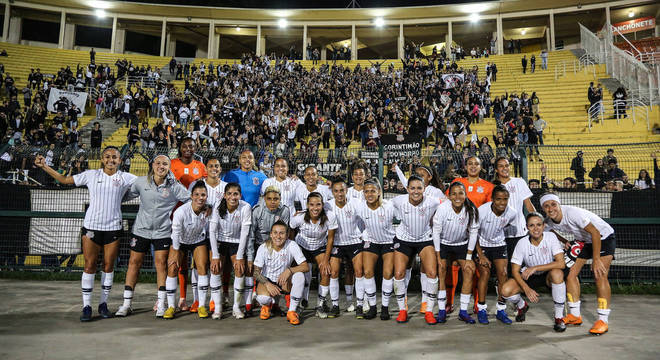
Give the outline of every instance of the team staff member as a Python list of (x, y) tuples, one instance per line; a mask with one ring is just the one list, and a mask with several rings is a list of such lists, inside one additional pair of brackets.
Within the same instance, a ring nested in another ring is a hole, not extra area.
[(564, 305), (566, 297), (566, 286), (563, 271), (565, 267), (564, 254), (561, 244), (555, 234), (550, 232), (544, 232), (545, 227), (542, 215), (538, 213), (529, 213), (526, 218), (529, 235), (518, 242), (511, 259), (512, 269), (512, 278), (501, 286), (500, 291), (503, 297), (515, 305), (517, 309), (516, 322), (523, 322), (529, 307), (519, 294), (524, 292), (527, 298), (534, 303), (538, 302), (538, 293), (533, 289), (542, 286), (547, 286), (551, 282), (551, 290), (554, 303), (554, 330), (558, 332), (565, 332), (566, 326), (562, 318), (564, 311)]
[[(509, 191), (502, 185), (497, 185), (493, 190), (492, 197), (493, 201), (482, 205), (478, 208), (480, 221), (478, 255), (478, 270), (480, 274), (478, 281), (478, 288), (479, 298), (474, 300), (478, 302), (478, 321), (483, 324), (488, 324), (488, 320), (486, 299), (488, 283), (493, 267), (496, 273), (497, 283), (500, 287), (508, 280), (507, 272), (508, 257), (504, 230), (517, 225), (517, 215), (516, 211), (507, 206), (509, 199)], [(512, 322), (506, 314), (506, 306), (504, 299), (498, 296), (496, 318), (507, 325)]]
[(134, 289), (137, 283), (139, 272), (143, 262), (145, 254), (154, 246), (154, 265), (156, 269), (158, 290), (157, 317), (162, 317), (165, 311), (165, 303), (166, 293), (165, 282), (167, 274), (167, 260), (171, 239), (172, 223), (170, 219), (170, 215), (176, 204), (190, 200), (190, 193), (174, 177), (170, 171), (170, 159), (165, 155), (158, 155), (151, 162), (148, 175), (137, 178), (124, 200), (140, 197), (140, 204), (137, 216), (132, 231), (133, 235), (130, 242), (130, 257), (125, 281), (124, 302), (115, 315), (124, 317), (132, 313), (131, 307)]
[(273, 164), (274, 176), (269, 178), (264, 181), (261, 187), (261, 195), (264, 196), (266, 189), (272, 186), (278, 187), (280, 191), (281, 204), (287, 207), (291, 212), (290, 216), (293, 216), (295, 212), (294, 201), (297, 187), (303, 185), (303, 182), (295, 176), (289, 176), (289, 166), (288, 161), (284, 158), (278, 157)]
[(191, 190), (191, 201), (184, 204), (175, 210), (172, 222), (172, 244), (168, 260), (168, 276), (166, 280), (166, 287), (168, 307), (163, 316), (164, 319), (173, 319), (175, 312), (174, 304), (177, 282), (176, 274), (178, 274), (183, 259), (187, 257), (188, 253), (192, 253), (195, 265), (199, 274), (198, 283), (198, 293), (199, 305), (197, 313), (200, 318), (205, 318), (209, 316), (205, 306), (206, 296), (209, 285), (209, 277), (206, 272), (209, 264), (207, 233), (209, 218), (206, 187), (203, 181), (197, 181)]
[[(574, 235), (576, 241), (584, 242), (584, 246), (566, 278), (568, 303), (570, 312), (564, 319), (566, 325), (580, 325), (582, 321), (580, 310), (580, 286), (578, 275), (588, 259), (592, 259), (591, 269), (595, 276), (599, 318), (590, 330), (590, 334), (601, 335), (608, 331), (608, 319), (610, 312), (611, 291), (608, 276), (610, 266), (615, 254), (616, 244), (614, 229), (607, 223), (595, 214), (587, 210), (575, 206), (561, 205), (559, 198), (556, 194), (549, 193), (541, 197), (540, 202), (548, 217), (547, 223), (548, 229), (556, 233), (557, 231)], [(558, 236), (562, 242), (568, 243), (564, 238)]]
[(224, 181), (228, 183), (232, 182), (237, 183), (241, 186), (241, 199), (249, 203), (251, 207), (255, 206), (259, 200), (262, 183), (266, 180), (266, 176), (262, 172), (254, 170), (255, 159), (252, 151), (246, 149), (239, 155), (239, 168), (230, 171), (224, 176)]
[[(176, 179), (182, 183), (187, 189), (197, 180), (207, 176), (206, 167), (202, 162), (194, 159), (196, 149), (195, 140), (190, 137), (184, 137), (179, 146), (177, 159), (173, 159), (171, 163), (171, 169)], [(181, 263), (179, 276), (180, 296), (178, 308), (184, 311), (191, 309), (186, 304), (188, 267), (188, 259), (184, 258)], [(196, 293), (197, 282), (193, 281), (193, 293)]]
[(72, 176), (64, 176), (47, 165), (44, 157), (40, 155), (36, 157), (35, 164), (60, 183), (66, 185), (87, 186), (89, 193), (89, 206), (85, 213), (82, 231), (82, 247), (84, 259), (84, 268), (81, 281), (83, 304), (80, 320), (84, 322), (92, 320), (91, 298), (99, 253), (103, 250), (104, 266), (101, 277), (102, 293), (99, 302), (98, 311), (102, 318), (108, 318), (112, 316), (107, 307), (107, 300), (113, 284), (114, 268), (119, 251), (122, 222), (121, 203), (123, 198), (137, 178), (135, 175), (117, 170), (121, 162), (119, 150), (115, 147), (106, 147), (101, 154), (101, 169), (84, 171), (83, 173)]
[(304, 171), (304, 184), (301, 184), (296, 188), (295, 193), (294, 201), (299, 203), (302, 211), (306, 211), (307, 200), (310, 193), (315, 192), (319, 193), (322, 197), (324, 202), (332, 200), (333, 196), (331, 191), (327, 185), (318, 184), (319, 179), (317, 169), (313, 166), (308, 166)]
[[(297, 243), (288, 239), (288, 224), (278, 219), (272, 226), (270, 234), (265, 243), (261, 244), (258, 249), (254, 264), (254, 277), (257, 282), (257, 300), (262, 306), (260, 318), (265, 320), (270, 318), (272, 306), (277, 302), (275, 298), (281, 295), (287, 295), (288, 303), (287, 319), (291, 325), (301, 324), (297, 309), (302, 297), (305, 280), (304, 275), (309, 269), (306, 259)], [(295, 262), (297, 266), (290, 266)]]

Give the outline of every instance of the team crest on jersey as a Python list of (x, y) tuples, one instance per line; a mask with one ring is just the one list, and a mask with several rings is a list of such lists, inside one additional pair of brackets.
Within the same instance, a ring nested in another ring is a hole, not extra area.
[(169, 189), (166, 188), (162, 190), (161, 194), (163, 198), (165, 198), (169, 197), (170, 194)]
[(467, 222), (467, 217), (461, 217), (460, 219), (459, 217), (459, 222), (463, 225), (465, 225)]
[(386, 221), (385, 216), (384, 214), (378, 214), (379, 220), (380, 222), (384, 222)]
[(254, 185), (259, 185), (259, 178), (257, 177), (253, 177), (253, 179), (252, 180)]
[(283, 186), (284, 191), (288, 191), (286, 192), (290, 191), (290, 185), (287, 184)]
[(135, 247), (137, 243), (137, 240), (134, 236), (132, 239), (131, 237), (130, 246), (131, 247)]
[(197, 168), (193, 168), (193, 174), (195, 175), (199, 175), (199, 169)]
[(426, 211), (426, 209), (427, 208), (422, 207), (418, 208), (418, 211), (420, 215), (424, 216)]
[(121, 185), (121, 178), (117, 177), (112, 180), (113, 184), (113, 186), (118, 187), (122, 186)]
[(484, 192), (484, 188), (482, 186), (478, 186), (477, 188), (477, 192), (479, 193), (483, 193)]
[(233, 222), (235, 223), (239, 223), (241, 219), (238, 217), (234, 217)]

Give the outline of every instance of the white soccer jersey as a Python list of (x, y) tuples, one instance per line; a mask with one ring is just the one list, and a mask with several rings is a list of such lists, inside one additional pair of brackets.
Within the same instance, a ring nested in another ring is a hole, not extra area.
[(583, 229), (590, 223), (601, 233), (601, 241), (614, 233), (614, 229), (606, 222), (592, 212), (578, 207), (567, 205), (561, 205), (562, 215), (562, 221), (558, 224), (548, 218), (546, 222), (548, 231), (553, 230), (560, 232), (571, 234), (575, 237), (576, 240), (585, 242), (586, 243), (592, 243), (592, 235)]
[(281, 199), (281, 203), (285, 205), (294, 211), (295, 211), (294, 202), (296, 193), (296, 189), (300, 186), (304, 186), (301, 180), (297, 178), (288, 177), (283, 181), (278, 181), (274, 176), (265, 180), (262, 185), (261, 190), (261, 196), (263, 196), (267, 187), (274, 185), (280, 190)]
[(507, 183), (503, 184), (509, 192), (509, 197), (508, 206), (515, 210), (517, 216), (516, 220), (515, 231), (516, 229), (515, 235), (510, 236), (518, 237), (526, 235), (527, 231), (525, 217), (523, 211), (524, 201), (533, 195), (526, 182), (521, 178), (511, 177)]
[(335, 234), (333, 246), (341, 246), (357, 244), (362, 242), (361, 235), (364, 228), (364, 224), (357, 214), (356, 206), (353, 204), (358, 202), (356, 201), (348, 201), (343, 208), (339, 208), (334, 200), (325, 203), (325, 208), (334, 213), (337, 221), (338, 228)]
[(473, 250), (477, 240), (479, 226), (479, 222), (474, 218), (471, 225), (468, 228), (469, 217), (465, 205), (458, 214), (454, 210), (451, 202), (443, 202), (437, 209), (433, 218), (433, 240), (437, 252), (440, 248), (440, 244), (455, 246), (468, 244), (468, 249)]
[(180, 244), (195, 244), (205, 240), (209, 218), (206, 214), (206, 210), (197, 214), (193, 211), (191, 202), (188, 202), (177, 208), (174, 213), (172, 223), (172, 248), (179, 251)]
[(357, 201), (364, 201), (365, 199), (364, 192), (361, 190), (356, 190), (353, 186), (348, 188), (347, 193), (347, 198), (350, 202), (350, 200)]
[(362, 237), (365, 242), (370, 242), (380, 244), (392, 244), (395, 233), (393, 222), (395, 215), (395, 209), (390, 201), (384, 200), (380, 207), (375, 210), (370, 209), (367, 204), (363, 201), (356, 204), (356, 209), (357, 215), (361, 218), (365, 225), (365, 228), (362, 234)]
[(416, 206), (412, 205), (409, 201), (409, 195), (405, 194), (394, 197), (392, 203), (395, 210), (395, 217), (401, 220), (400, 225), (395, 229), (396, 237), (400, 240), (410, 242), (422, 242), (432, 240), (432, 235), (431, 220), (437, 209), (440, 204), (437, 200), (426, 197), (424, 197), (421, 203)]
[(320, 225), (320, 219), (317, 223), (305, 222), (304, 218), (305, 214), (303, 213), (297, 215), (292, 218), (290, 224), (290, 228), (299, 230), (294, 241), (303, 248), (310, 251), (319, 249), (327, 244), (328, 230), (336, 230), (338, 226), (334, 213), (330, 212), (326, 212), (328, 219), (323, 225)]
[[(294, 200), (299, 202), (301, 206), (302, 211), (305, 211), (307, 208), (307, 198), (310, 193), (305, 184), (301, 183), (295, 190), (295, 196)], [(331, 191), (328, 186), (319, 184), (314, 192), (319, 192), (323, 198), (323, 202), (328, 202), (334, 199)]]
[(512, 228), (516, 226), (517, 220), (517, 212), (513, 209), (507, 206), (504, 212), (498, 217), (492, 210), (492, 202), (488, 202), (479, 207), (479, 244), (483, 247), (497, 247), (506, 245), (505, 238), (505, 233), (504, 229), (508, 227), (510, 232), (514, 233)]
[(297, 266), (306, 261), (306, 259), (297, 243), (287, 239), (280, 252), (273, 249), (269, 249), (265, 244), (260, 245), (257, 251), (254, 261), (254, 266), (261, 268), (261, 274), (276, 284), (279, 277), (285, 270), (289, 268), (294, 260)]
[(118, 171), (111, 176), (105, 174), (101, 168), (96, 170), (88, 170), (73, 176), (74, 182), (76, 186), (87, 186), (89, 193), (89, 207), (86, 211), (83, 225), (87, 230), (104, 231), (114, 231), (122, 229), (122, 218), (121, 205), (122, 199), (138, 177), (126, 172)]
[(558, 254), (563, 254), (563, 247), (555, 234), (548, 232), (543, 232), (543, 238), (538, 246), (533, 245), (530, 240), (529, 236), (520, 239), (516, 246), (510, 261), (521, 266), (530, 267), (548, 264), (554, 262), (554, 256)]
[[(225, 188), (228, 183), (221, 180), (219, 180), (219, 183), (214, 187), (208, 184), (207, 179), (203, 180), (207, 190), (207, 204), (210, 204), (213, 208), (218, 207), (220, 203), (224, 196), (224, 192)], [(189, 186), (189, 191), (192, 192), (192, 188), (196, 182), (192, 182)]]
[(238, 244), (239, 244), (237, 255), (237, 259), (242, 259), (244, 254), (251, 225), (252, 213), (250, 204), (240, 199), (238, 206), (231, 214), (228, 210), (224, 218), (221, 217), (217, 207), (213, 209), (212, 215), (210, 221), (210, 236), (209, 236), (213, 258), (219, 258), (219, 254), (217, 251), (217, 241)]

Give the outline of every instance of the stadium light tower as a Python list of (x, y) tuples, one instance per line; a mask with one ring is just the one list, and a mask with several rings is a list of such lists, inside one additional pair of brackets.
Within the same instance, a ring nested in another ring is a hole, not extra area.
[(376, 27), (383, 27), (384, 25), (384, 19), (381, 17), (379, 17), (374, 19), (374, 23)]
[(278, 22), (278, 26), (281, 28), (286, 28), (288, 24), (287, 20), (283, 18), (280, 18)]
[(479, 15), (480, 14), (474, 13), (469, 16), (470, 22), (474, 23), (478, 22), (480, 18)]
[(94, 11), (96, 12), (95, 13), (96, 17), (100, 18), (104, 18), (106, 16), (106, 12), (102, 9), (98, 9)]

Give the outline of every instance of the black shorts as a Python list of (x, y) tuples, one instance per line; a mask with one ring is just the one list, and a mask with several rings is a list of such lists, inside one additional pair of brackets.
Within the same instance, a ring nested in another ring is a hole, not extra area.
[(548, 272), (544, 272), (542, 273), (536, 273), (532, 275), (525, 281), (531, 288), (536, 289), (543, 287), (550, 289), (552, 288), (548, 285)]
[(308, 263), (314, 263), (316, 262), (316, 258), (318, 255), (325, 254), (326, 250), (326, 246), (322, 246), (321, 248), (314, 250), (308, 250), (304, 248), (301, 247), (302, 252), (306, 259)]
[(197, 247), (202, 246), (208, 246), (209, 243), (208, 240), (204, 240), (194, 244), (180, 244), (180, 246), (179, 251), (192, 253)]
[(394, 244), (392, 243), (389, 244), (385, 243), (386, 244), (377, 243), (365, 242), (363, 246), (363, 251), (373, 253), (379, 255), (377, 256), (382, 256), (385, 254), (390, 253), (394, 251)]
[(282, 289), (280, 285), (276, 282), (275, 282), (268, 278), (265, 279), (271, 284), (277, 287), (282, 295), (289, 295), (290, 293)]
[(491, 262), (495, 260), (504, 259), (508, 259), (507, 248), (506, 244), (501, 246), (493, 247), (482, 247), (482, 250), (486, 258), (490, 260)]
[(221, 258), (233, 256), (237, 254), (239, 246), (239, 244), (237, 243), (219, 242), (218, 245), (219, 255), (220, 253)]
[(357, 244), (348, 245), (340, 246), (333, 246), (331, 253), (331, 257), (343, 259), (351, 260), (363, 251), (363, 246), (362, 242)]
[[(612, 234), (605, 239), (601, 240), (601, 246), (600, 255), (601, 257), (610, 255), (614, 258), (615, 251), (616, 247), (616, 241), (615, 236), (616, 235)], [(593, 255), (593, 245), (590, 243), (586, 244), (585, 243), (583, 248), (577, 258), (584, 259), (592, 259)]]
[(434, 247), (433, 239), (431, 240), (420, 242), (410, 242), (399, 240), (396, 236), (394, 239), (393, 248), (394, 250), (403, 254), (410, 258), (411, 257), (421, 252), (424, 248), (429, 247)]
[(440, 258), (444, 260), (444, 259), (459, 260), (465, 260), (466, 258), (468, 248), (468, 244), (454, 246), (450, 245), (440, 244)]
[(102, 231), (85, 229), (87, 228), (83, 227), (82, 226), (81, 233), (82, 236), (86, 236), (92, 240), (96, 244), (100, 246), (107, 245), (119, 240), (123, 234), (123, 230)]
[(144, 238), (136, 235), (133, 233), (129, 243), (130, 250), (142, 253), (146, 253), (150, 251), (151, 243), (154, 247), (154, 251), (164, 250), (168, 250), (172, 243), (171, 238), (151, 239)]

